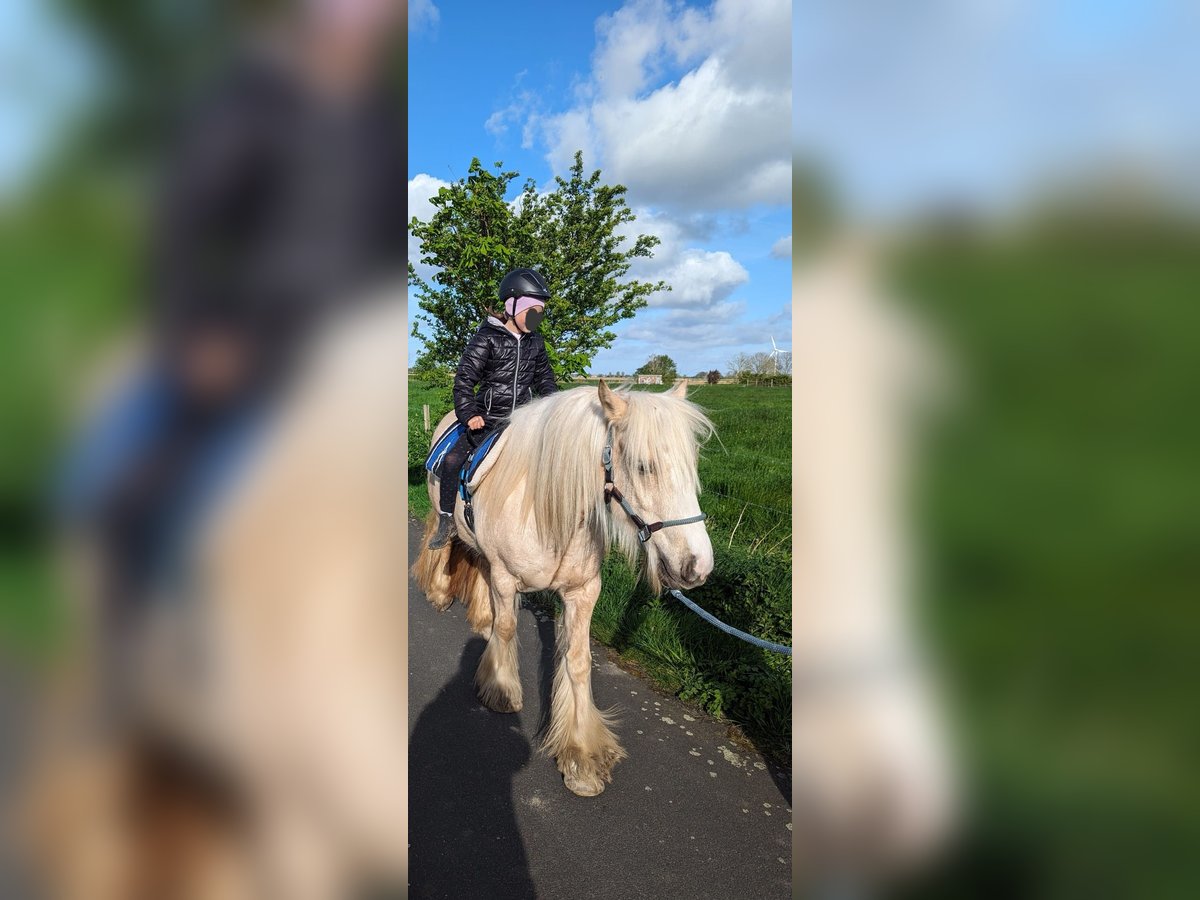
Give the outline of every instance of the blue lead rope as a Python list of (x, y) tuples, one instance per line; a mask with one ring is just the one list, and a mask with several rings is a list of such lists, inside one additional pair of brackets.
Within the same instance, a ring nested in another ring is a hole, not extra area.
[(792, 656), (792, 648), (755, 637), (730, 626), (722, 622), (700, 607), (676, 589), (670, 589), (669, 593), (706, 621), (728, 634), (761, 648), (774, 652)]

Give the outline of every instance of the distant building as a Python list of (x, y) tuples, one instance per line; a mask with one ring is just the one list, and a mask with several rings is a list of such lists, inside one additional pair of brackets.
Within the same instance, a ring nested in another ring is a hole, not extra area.
[(637, 384), (645, 384), (662, 385), (662, 376), (659, 374), (639, 374), (637, 377)]

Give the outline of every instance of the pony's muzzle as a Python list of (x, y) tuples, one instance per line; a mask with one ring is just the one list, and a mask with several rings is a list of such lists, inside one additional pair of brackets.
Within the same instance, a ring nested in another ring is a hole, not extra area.
[(690, 553), (681, 563), (678, 570), (674, 570), (670, 566), (662, 564), (664, 579), (680, 589), (691, 589), (703, 585), (711, 571), (711, 563), (706, 563), (698, 556)]
[(703, 583), (707, 576), (707, 572), (701, 573), (698, 557), (694, 555), (688, 557), (684, 566), (682, 574), (687, 587), (695, 587)]

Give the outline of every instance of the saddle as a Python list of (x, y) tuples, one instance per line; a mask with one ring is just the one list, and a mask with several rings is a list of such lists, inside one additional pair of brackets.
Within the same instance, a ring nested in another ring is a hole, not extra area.
[[(162, 375), (146, 368), (135, 373), (110, 402), (81, 429), (58, 466), (51, 489), (53, 507), (59, 522), (68, 527), (84, 524), (95, 515), (108, 492), (131, 465), (135, 465), (144, 448), (159, 438), (176, 400)], [(209, 514), (230, 489), (261, 442), (271, 414), (264, 403), (247, 403), (232, 411), (195, 446), (188, 465), (171, 480), (154, 513), (156, 534), (145, 561), (153, 582), (170, 582), (179, 578), (184, 557)]]
[(447, 454), (457, 443), (467, 431), (466, 426), (456, 420), (452, 425), (434, 444), (425, 462), (425, 468), (437, 478), (441, 479), (443, 463)]
[(474, 522), (472, 502), (472, 492), (488, 473), (494, 460), (491, 456), (491, 451), (502, 442), (507, 423), (501, 425), (486, 433), (466, 456), (458, 473), (445, 472), (445, 460), (450, 450), (461, 440), (473, 441), (463, 423), (456, 421), (435, 443), (424, 465), (436, 478), (457, 477), (459, 494), (465, 505), (464, 515), (469, 528), (474, 531)]
[(468, 454), (459, 473), (460, 493), (468, 500), (467, 493), (479, 483), (490, 466), (485, 468), (485, 464), (492, 449), (498, 444), (503, 432), (503, 426), (484, 436), (477, 446)]

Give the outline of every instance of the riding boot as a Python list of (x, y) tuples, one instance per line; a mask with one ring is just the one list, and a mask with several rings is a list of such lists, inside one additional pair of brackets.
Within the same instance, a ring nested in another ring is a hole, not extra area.
[(456, 533), (455, 521), (453, 514), (447, 513), (439, 513), (438, 520), (438, 529), (427, 547), (432, 550), (444, 547)]

